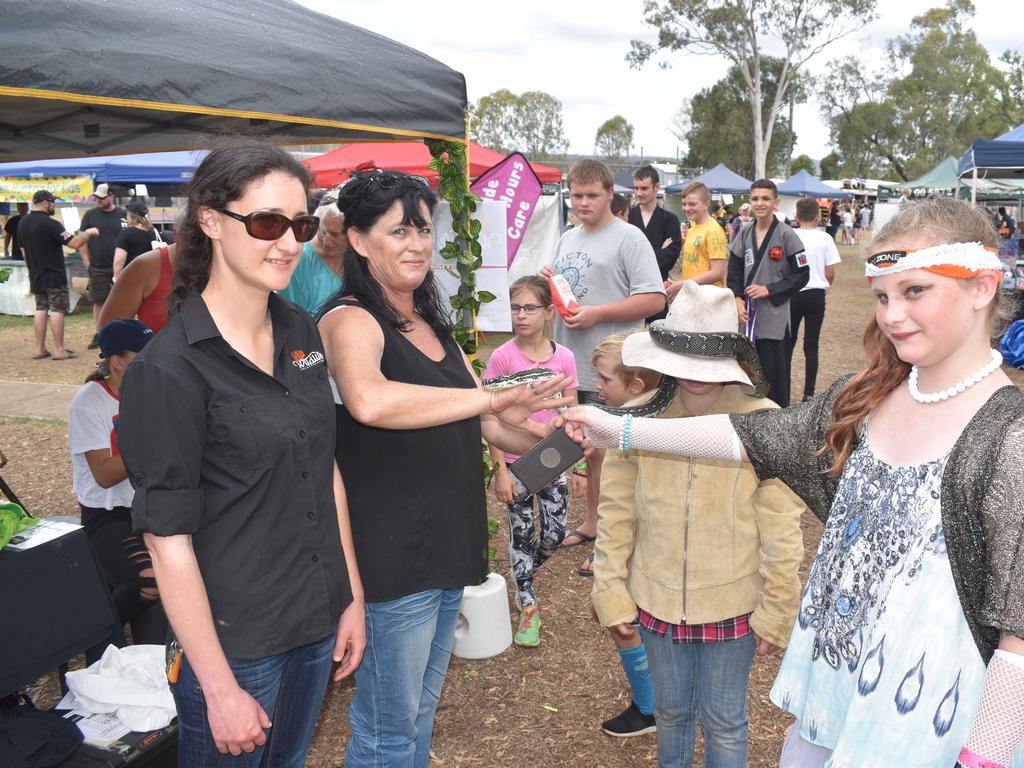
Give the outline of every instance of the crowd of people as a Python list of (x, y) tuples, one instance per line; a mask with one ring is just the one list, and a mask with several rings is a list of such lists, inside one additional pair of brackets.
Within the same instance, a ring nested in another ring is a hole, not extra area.
[[(657, 203), (659, 176), (649, 165), (635, 171), (636, 206), (617, 198), (607, 166), (581, 159), (567, 173), (575, 227), (564, 232), (548, 267), (509, 286), (514, 336), (489, 355), (486, 379), (546, 367), (552, 377), (506, 388), (485, 388), (453, 336), (448, 302), (431, 273), (433, 193), (418, 177), (373, 169), (356, 171), (335, 198), (309, 211), (310, 172), (279, 147), (246, 139), (212, 150), (196, 170), (172, 246), (154, 235), (144, 205), (129, 204), (128, 225), (111, 238), (103, 229), (119, 210), (103, 184), (80, 232), (70, 233), (52, 218), (54, 196), (40, 190), (18, 230), (36, 297), (37, 356), (67, 358), (58, 320), (68, 310), (62, 248), (86, 245), (101, 364), (75, 397), (68, 420), (75, 487), (84, 525), (110, 577), (118, 614), (138, 642), (168, 642), (168, 676), (178, 712), (180, 765), (303, 765), (328, 683), (355, 675), (345, 766), (426, 766), (464, 588), (484, 581), (488, 565), (483, 443), (491, 447), (495, 497), (507, 506), (517, 646), (537, 647), (543, 635), (536, 571), (561, 547), (595, 545), (578, 570), (591, 579), (594, 616), (608, 631), (632, 694), (629, 706), (600, 725), (611, 737), (656, 732), (659, 767), (691, 765), (700, 722), (706, 766), (747, 765), (747, 690), (753, 657), (785, 652), (771, 701), (797, 719), (782, 744), (782, 766), (1007, 765), (1024, 732), (1024, 521), (1018, 507), (1024, 398), (1002, 372), (990, 341), (1000, 325), (998, 235), (987, 215), (965, 203), (937, 198), (908, 205), (874, 235), (865, 268), (877, 309), (864, 338), (868, 366), (817, 394), (817, 348), (838, 252), (816, 200), (799, 201), (794, 229), (779, 219), (775, 183), (757, 179), (734, 219), (723, 223), (706, 186), (691, 183), (681, 195), (688, 228)], [(587, 458), (531, 495), (507, 467), (559, 427), (588, 449)], [(799, 519), (806, 506), (825, 523), (822, 541), (804, 586), (797, 572), (804, 552)], [(800, 401), (790, 406), (790, 363), (801, 326), (807, 367)], [(549, 286), (560, 275), (579, 306), (557, 313)], [(567, 531), (569, 496), (585, 499), (584, 519)], [(44, 346), (50, 321), (54, 353)]]

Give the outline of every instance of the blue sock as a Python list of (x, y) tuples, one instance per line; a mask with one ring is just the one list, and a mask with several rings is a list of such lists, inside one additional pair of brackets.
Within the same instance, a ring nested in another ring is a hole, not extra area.
[(654, 692), (645, 646), (641, 644), (635, 648), (617, 649), (620, 656), (620, 660), (632, 690), (632, 700), (644, 715), (651, 715), (654, 711)]

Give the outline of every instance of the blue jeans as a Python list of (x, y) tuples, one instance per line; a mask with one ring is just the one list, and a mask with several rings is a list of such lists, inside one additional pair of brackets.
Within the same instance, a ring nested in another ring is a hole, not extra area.
[(234, 756), (218, 752), (209, 727), (205, 698), (187, 656), (183, 658), (178, 680), (171, 687), (177, 710), (179, 729), (178, 765), (193, 768), (211, 768), (219, 766), (234, 768), (252, 768), (268, 766), (275, 768), (300, 768), (304, 765), (330, 674), (335, 636), (333, 632), (321, 640), (280, 654), (252, 660), (228, 659), (238, 685), (257, 700), (272, 722), (266, 743), (252, 752)]
[(740, 639), (715, 643), (673, 643), (670, 632), (661, 637), (641, 627), (641, 634), (646, 649), (654, 686), (659, 768), (688, 768), (692, 763), (696, 734), (696, 723), (699, 716), (704, 735), (704, 765), (708, 768), (746, 768), (748, 750), (746, 705), (749, 676), (755, 645), (753, 632)]
[(344, 764), (347, 768), (427, 768), (435, 713), (448, 667), (462, 595), (462, 588), (428, 590), (391, 601), (367, 603), (365, 608), (367, 645), (363, 661), (355, 674), (356, 691), (349, 710), (351, 732)]

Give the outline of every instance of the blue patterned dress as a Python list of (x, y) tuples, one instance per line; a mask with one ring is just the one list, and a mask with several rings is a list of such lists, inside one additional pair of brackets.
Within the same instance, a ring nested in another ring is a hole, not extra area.
[(800, 611), (770, 699), (796, 717), (801, 738), (833, 751), (826, 767), (892, 765), (953, 766), (972, 722), (986, 670), (963, 614), (949, 564), (940, 512), (940, 488), (945, 458), (914, 466), (891, 466), (878, 459), (871, 450), (865, 429), (843, 472), (837, 492), (801, 602)]

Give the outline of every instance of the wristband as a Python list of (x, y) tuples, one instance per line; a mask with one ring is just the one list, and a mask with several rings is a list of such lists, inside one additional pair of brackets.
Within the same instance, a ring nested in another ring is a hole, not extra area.
[(620, 434), (619, 447), (622, 452), (628, 452), (630, 447), (630, 441), (631, 425), (633, 417), (632, 414), (626, 414), (623, 420)]
[(588, 467), (586, 459), (585, 458), (574, 465), (573, 470), (580, 470), (585, 471)]
[(1005, 766), (978, 755), (965, 746), (958, 755), (958, 762), (966, 768), (1005, 768)]

